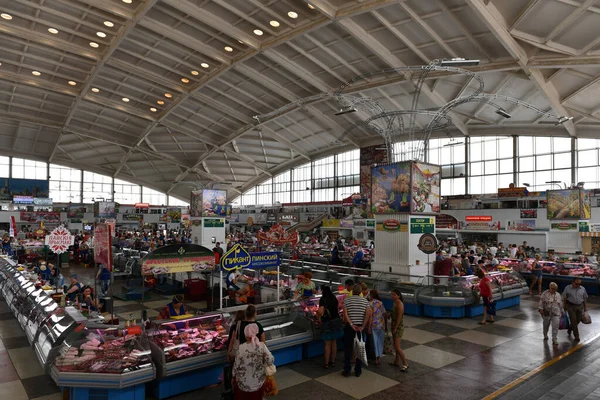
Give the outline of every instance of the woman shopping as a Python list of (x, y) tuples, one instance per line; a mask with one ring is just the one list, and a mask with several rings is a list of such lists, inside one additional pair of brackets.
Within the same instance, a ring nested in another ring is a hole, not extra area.
[(531, 273), (532, 281), (529, 292), (529, 295), (533, 296), (533, 290), (537, 282), (538, 286), (538, 294), (541, 295), (542, 293), (542, 275), (543, 271), (540, 263), (541, 257), (540, 253), (535, 255), (535, 260), (532, 265), (531, 269)]
[(263, 386), (265, 381), (266, 371), (266, 367), (274, 364), (274, 358), (263, 342), (258, 339), (259, 328), (256, 323), (251, 323), (245, 327), (244, 331), (245, 343), (240, 345), (235, 360), (233, 369), (234, 385), (234, 400), (263, 400), (264, 394)]
[(392, 335), (394, 343), (394, 347), (396, 352), (395, 362), (389, 364), (394, 366), (399, 367), (401, 372), (406, 372), (409, 367), (407, 363), (405, 355), (401, 347), (401, 340), (404, 330), (403, 320), (404, 312), (404, 307), (401, 293), (398, 288), (392, 290), (393, 307), (391, 315), (392, 325)]
[(322, 323), (322, 329), (321, 338), (323, 339), (325, 347), (325, 353), (324, 368), (335, 367), (335, 361), (337, 353), (337, 339), (343, 337), (343, 323), (341, 317), (340, 319), (338, 302), (336, 297), (329, 286), (324, 286), (322, 289), (322, 296), (319, 302), (319, 308), (317, 312), (317, 317)]
[(554, 282), (550, 282), (549, 289), (543, 292), (540, 298), (538, 310), (543, 318), (543, 328), (544, 340), (548, 340), (548, 331), (551, 324), (552, 326), (552, 339), (553, 345), (558, 345), (557, 334), (558, 334), (560, 318), (563, 316), (564, 310), (563, 312), (562, 298), (558, 291), (558, 285)]
[[(492, 292), (491, 280), (482, 269), (478, 269), (476, 274), (480, 279), (479, 287), (480, 289), (480, 295), (483, 300), (484, 307), (483, 320), (478, 324), (483, 325), (489, 322), (494, 324), (494, 317), (496, 314), (496, 303), (493, 299)], [(487, 319), (489, 314), (490, 320)]]
[(373, 341), (376, 359), (375, 364), (380, 365), (380, 359), (383, 354), (386, 325), (386, 314), (384, 305), (381, 301), (377, 290), (371, 290), (370, 295), (370, 305), (372, 309), (372, 322), (369, 330)]

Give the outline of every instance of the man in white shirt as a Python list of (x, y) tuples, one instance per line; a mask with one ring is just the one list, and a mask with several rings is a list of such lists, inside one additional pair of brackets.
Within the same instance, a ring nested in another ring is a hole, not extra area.
[(518, 249), (516, 245), (517, 244), (513, 244), (511, 248), (510, 249), (510, 258), (514, 259), (515, 257), (516, 259), (516, 254), (518, 250)]
[(580, 337), (578, 327), (579, 322), (581, 322), (583, 314), (587, 311), (587, 303), (588, 295), (585, 287), (581, 286), (581, 280), (579, 277), (575, 277), (570, 285), (566, 286), (563, 292), (563, 302), (565, 311), (568, 313), (571, 327), (567, 332), (569, 336), (572, 330), (575, 337), (575, 341), (579, 341)]
[(494, 243), (489, 249), (489, 250), (493, 257), (495, 257), (497, 253), (498, 249), (495, 245)]

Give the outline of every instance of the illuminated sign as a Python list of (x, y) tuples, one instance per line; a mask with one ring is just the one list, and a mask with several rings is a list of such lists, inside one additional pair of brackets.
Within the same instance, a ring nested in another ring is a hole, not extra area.
[(465, 219), (465, 221), (470, 222), (491, 222), (492, 220), (492, 216), (466, 216)]

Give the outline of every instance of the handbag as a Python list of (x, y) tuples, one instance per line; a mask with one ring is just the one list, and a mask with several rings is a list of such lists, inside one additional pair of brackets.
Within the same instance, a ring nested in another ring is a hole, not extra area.
[(264, 396), (266, 397), (270, 397), (275, 396), (278, 394), (278, 390), (276, 382), (274, 376), (266, 376), (263, 386), (264, 392)]
[(585, 311), (582, 315), (581, 322), (584, 324), (591, 324), (592, 322), (591, 316), (586, 312)]
[(560, 317), (559, 326), (559, 330), (566, 330), (570, 329), (570, 323), (568, 313), (565, 312), (561, 318)]
[(384, 348), (383, 353), (389, 355), (393, 355), (395, 351), (394, 346), (394, 344), (393, 335), (391, 331), (386, 331), (384, 339)]
[(368, 366), (368, 363), (366, 351), (366, 345), (361, 332), (356, 332), (355, 338), (354, 341), (354, 353), (357, 359), (358, 359), (365, 365), (363, 366)]

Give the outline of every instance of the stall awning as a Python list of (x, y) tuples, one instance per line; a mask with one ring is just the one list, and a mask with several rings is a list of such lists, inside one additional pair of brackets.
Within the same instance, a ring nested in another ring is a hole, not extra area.
[(581, 232), (579, 233), (581, 237), (600, 237), (600, 232)]

